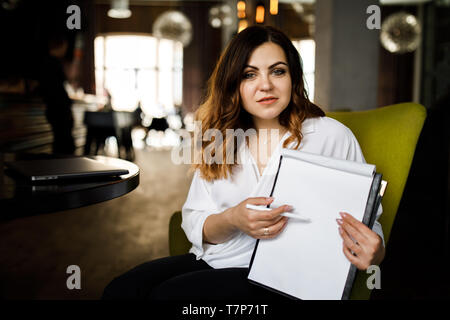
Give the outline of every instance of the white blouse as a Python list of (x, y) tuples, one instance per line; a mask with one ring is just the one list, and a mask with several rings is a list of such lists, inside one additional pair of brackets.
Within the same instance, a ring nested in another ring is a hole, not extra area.
[[(198, 169), (194, 174), (190, 189), (185, 203), (182, 209), (182, 227), (192, 245), (189, 252), (195, 254), (198, 260), (202, 259), (213, 268), (242, 267), (248, 267), (256, 241), (257, 240), (242, 232), (238, 232), (233, 238), (223, 243), (212, 245), (214, 244), (203, 243), (203, 224), (208, 215), (220, 213), (250, 197), (269, 197), (279, 162), (283, 141), (288, 138), (291, 133), (287, 132), (283, 137), (277, 147), (273, 152), (261, 176), (259, 173), (258, 168), (245, 143), (243, 143), (238, 151), (238, 155), (242, 160), (241, 164), (236, 167), (231, 177), (227, 179), (220, 179), (209, 182), (201, 178)], [(361, 149), (351, 130), (339, 122), (328, 117), (306, 119), (303, 123), (302, 130), (303, 138), (298, 150), (338, 158), (361, 162), (365, 162)], [(384, 241), (382, 228), (378, 220), (382, 212), (380, 205), (373, 229)], [(292, 142), (287, 148), (293, 148), (296, 142)]]

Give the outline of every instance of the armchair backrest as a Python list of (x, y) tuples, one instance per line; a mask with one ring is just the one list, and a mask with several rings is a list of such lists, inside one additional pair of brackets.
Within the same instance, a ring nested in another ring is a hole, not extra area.
[[(412, 162), (416, 145), (426, 117), (426, 109), (421, 105), (413, 103), (403, 103), (366, 111), (348, 112), (328, 112), (327, 116), (336, 119), (351, 129), (359, 142), (367, 162), (376, 165), (377, 171), (383, 174), (383, 179), (389, 183), (382, 201), (383, 211), (380, 221), (382, 226), (386, 245), (387, 245), (409, 172)], [(370, 274), (359, 272), (354, 284), (351, 299), (369, 299), (370, 291), (367, 287), (366, 282)]]

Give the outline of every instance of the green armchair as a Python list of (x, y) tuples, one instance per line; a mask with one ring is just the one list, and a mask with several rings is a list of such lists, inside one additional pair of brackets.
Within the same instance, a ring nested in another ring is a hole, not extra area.
[[(351, 129), (359, 142), (367, 162), (377, 165), (377, 171), (383, 173), (383, 179), (388, 181), (388, 186), (382, 202), (383, 208), (383, 213), (379, 220), (383, 228), (385, 243), (387, 247), (391, 230), (408, 176), (417, 142), (426, 117), (426, 109), (421, 105), (413, 103), (402, 103), (366, 111), (346, 112), (328, 112), (327, 116), (336, 119)], [(187, 253), (191, 246), (181, 227), (181, 211), (172, 214), (169, 227), (169, 247), (170, 255), (175, 255)], [(352, 290), (351, 299), (369, 299), (371, 293), (366, 284), (369, 273), (359, 271)]]

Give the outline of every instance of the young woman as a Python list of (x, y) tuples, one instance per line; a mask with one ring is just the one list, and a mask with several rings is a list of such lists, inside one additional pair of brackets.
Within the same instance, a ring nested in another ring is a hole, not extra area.
[[(137, 267), (112, 281), (105, 289), (103, 298), (145, 298), (165, 300), (276, 299), (285, 299), (281, 296), (249, 283), (247, 279), (249, 264), (256, 240), (278, 237), (289, 220), (280, 214), (291, 209), (286, 205), (264, 212), (248, 209), (247, 204), (266, 206), (274, 200), (269, 197), (278, 164), (281, 148), (291, 148), (328, 156), (361, 162), (365, 161), (357, 140), (349, 129), (337, 121), (326, 117), (321, 109), (309, 101), (304, 85), (302, 69), (299, 54), (289, 39), (281, 32), (271, 27), (255, 26), (246, 29), (234, 37), (222, 55), (210, 79), (207, 100), (198, 110), (196, 115), (202, 126), (202, 133), (214, 128), (225, 136), (228, 129), (255, 130), (257, 140), (248, 139), (234, 148), (235, 136), (230, 139), (224, 139), (218, 152), (224, 155), (231, 152), (232, 161), (207, 163), (203, 161), (193, 165), (195, 172), (187, 199), (182, 209), (182, 227), (192, 245), (189, 254), (150, 261)], [(376, 221), (373, 231), (347, 213), (336, 223), (343, 240), (343, 252), (352, 264), (363, 270), (373, 264), (379, 264), (384, 257), (383, 235), (381, 225)], [(207, 142), (203, 141), (200, 149), (204, 154), (208, 149)]]

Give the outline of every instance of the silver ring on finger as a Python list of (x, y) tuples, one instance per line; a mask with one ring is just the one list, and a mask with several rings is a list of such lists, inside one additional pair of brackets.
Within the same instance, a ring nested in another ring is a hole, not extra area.
[(269, 229), (270, 228), (266, 227), (262, 230), (264, 230), (264, 236), (268, 236), (270, 233), (269, 234)]

